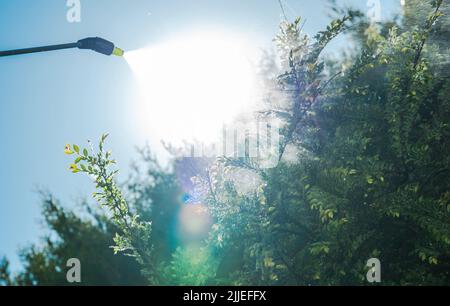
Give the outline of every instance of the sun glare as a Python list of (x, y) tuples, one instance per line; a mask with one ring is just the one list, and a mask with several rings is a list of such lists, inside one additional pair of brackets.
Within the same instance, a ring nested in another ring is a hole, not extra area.
[(251, 108), (257, 95), (255, 64), (257, 54), (246, 41), (224, 33), (192, 33), (153, 46), (126, 53), (126, 59), (138, 80), (141, 90), (141, 103), (138, 108), (138, 120), (147, 136), (164, 140), (179, 145), (183, 140), (209, 142), (217, 138), (223, 125), (230, 122), (236, 115)]

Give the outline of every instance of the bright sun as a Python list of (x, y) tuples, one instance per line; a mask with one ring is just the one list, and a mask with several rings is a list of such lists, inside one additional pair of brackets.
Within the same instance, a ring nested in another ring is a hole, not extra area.
[(257, 94), (255, 63), (257, 53), (248, 45), (246, 41), (235, 36), (220, 32), (208, 33), (203, 32), (184, 35), (157, 45), (126, 53), (126, 59), (138, 80), (141, 90), (141, 104), (139, 108), (139, 123), (148, 136), (164, 140), (176, 144), (180, 144), (182, 140), (194, 140), (206, 142), (212, 141), (217, 138), (223, 125), (230, 122), (236, 115), (251, 108), (255, 101)]

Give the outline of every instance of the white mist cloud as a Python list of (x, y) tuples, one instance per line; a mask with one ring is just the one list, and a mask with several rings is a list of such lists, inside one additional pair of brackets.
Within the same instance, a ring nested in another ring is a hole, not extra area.
[(250, 109), (258, 97), (255, 63), (257, 54), (247, 42), (237, 36), (224, 33), (191, 33), (154, 46), (126, 53), (126, 59), (134, 73), (140, 86), (142, 99), (137, 111), (137, 121), (142, 127), (144, 133), (178, 145), (183, 140), (196, 140), (206, 142), (216, 140), (224, 123), (231, 122), (235, 116)]

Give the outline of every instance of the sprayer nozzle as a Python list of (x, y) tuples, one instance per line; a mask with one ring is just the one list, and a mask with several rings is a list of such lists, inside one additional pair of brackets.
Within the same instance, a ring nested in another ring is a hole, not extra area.
[(117, 47), (115, 47), (112, 53), (112, 55), (113, 55), (121, 57), (124, 55), (124, 51), (121, 49)]

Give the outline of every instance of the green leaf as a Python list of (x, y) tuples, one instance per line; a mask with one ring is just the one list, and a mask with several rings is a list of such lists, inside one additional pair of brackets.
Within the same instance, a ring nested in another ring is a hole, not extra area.
[(79, 154), (79, 148), (75, 143), (73, 146), (74, 151), (78, 154)]
[(106, 133), (102, 135), (101, 141), (102, 143), (105, 142), (105, 141), (109, 135), (110, 134)]

